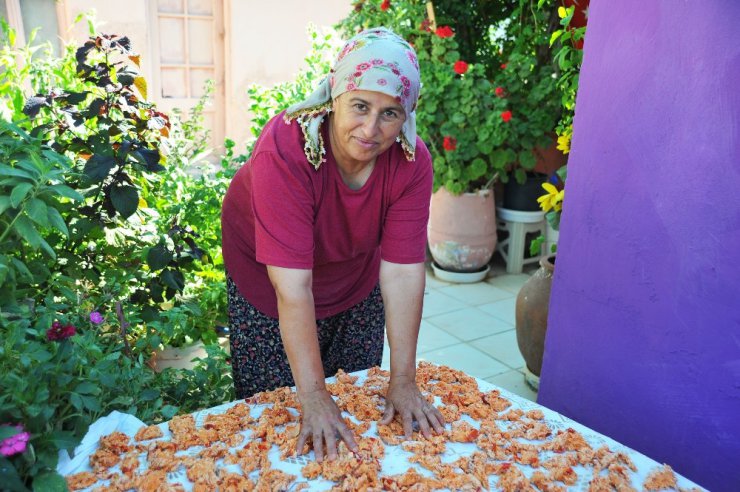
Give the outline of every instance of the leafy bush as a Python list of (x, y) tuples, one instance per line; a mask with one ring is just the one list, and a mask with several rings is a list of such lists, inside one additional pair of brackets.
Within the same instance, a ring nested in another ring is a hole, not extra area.
[[(149, 424), (234, 398), (226, 356), (217, 345), (207, 347), (208, 356), (191, 370), (154, 372), (147, 364), (150, 352), (165, 342), (215, 338), (211, 323), (225, 303), (218, 226), (221, 193), (228, 179), (232, 144), (217, 176), (185, 174), (185, 168), (198, 152), (182, 143), (198, 131), (197, 118), (187, 123), (159, 112), (146, 99), (146, 82), (137, 71), (138, 59), (126, 37), (96, 35), (79, 48), (68, 47), (62, 59), (38, 55), (45, 50), (34, 45), (16, 50), (5, 45), (0, 52), (6, 81), (0, 88), (3, 119), (0, 123), (0, 329), (3, 335), (0, 348), (0, 441), (11, 442), (0, 459), (4, 487), (13, 490), (64, 490), (64, 482), (55, 472), (59, 449), (74, 449), (92, 421), (114, 409), (132, 413)], [(179, 209), (172, 208), (172, 189), (178, 186)], [(36, 95), (26, 98), (23, 92), (29, 84)], [(204, 292), (210, 295), (205, 303), (194, 297)], [(164, 179), (171, 170), (176, 179)], [(13, 40), (9, 30), (4, 39)]]

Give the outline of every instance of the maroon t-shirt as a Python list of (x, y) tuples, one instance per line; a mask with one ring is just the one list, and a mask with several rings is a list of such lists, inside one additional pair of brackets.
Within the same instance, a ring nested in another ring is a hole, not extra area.
[(426, 235), (433, 176), (430, 153), (421, 140), (417, 139), (415, 161), (407, 161), (400, 144), (396, 143), (378, 157), (372, 173), (363, 187), (354, 191), (343, 182), (330, 148), (325, 123), (322, 130), (327, 153), (325, 162), (316, 171), (307, 160), (303, 151), (304, 137), (297, 122), (285, 123), (281, 112), (267, 124), (255, 145), (251, 158), (235, 175), (225, 197), (222, 210), (222, 242), (225, 267), (242, 295), (260, 311), (272, 317), (278, 317), (276, 295), (264, 265), (313, 270), (313, 293), (317, 320), (346, 310), (367, 297), (378, 281), (380, 259), (395, 263), (419, 263), (425, 260)]

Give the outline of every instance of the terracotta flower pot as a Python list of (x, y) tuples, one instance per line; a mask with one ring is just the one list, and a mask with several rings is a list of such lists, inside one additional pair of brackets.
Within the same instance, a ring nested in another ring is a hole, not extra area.
[(544, 345), (547, 326), (552, 279), (554, 270), (555, 254), (540, 260), (540, 267), (535, 274), (526, 281), (517, 295), (515, 316), (516, 322), (516, 332), (518, 345), (529, 371), (537, 377), (541, 373), (544, 350)]
[(495, 250), (496, 242), (496, 225), (494, 195), (492, 190), (488, 189), (473, 193), (467, 193), (457, 196), (451, 194), (442, 187), (432, 195), (430, 210), (430, 219), (428, 227), (428, 237), (431, 254), (436, 264), (445, 270), (456, 272), (473, 272), (485, 269)]
[(169, 346), (159, 351), (155, 351), (148, 362), (150, 367), (157, 372), (161, 372), (164, 368), (187, 369), (191, 369), (195, 365), (192, 361), (196, 358), (206, 358), (207, 354), (203, 343), (199, 341), (183, 347), (173, 347)]

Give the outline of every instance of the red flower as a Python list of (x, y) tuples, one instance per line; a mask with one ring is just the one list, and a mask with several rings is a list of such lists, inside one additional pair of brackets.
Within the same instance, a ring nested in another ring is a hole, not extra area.
[(506, 63), (502, 63), (500, 66), (501, 69), (505, 69), (507, 68), (507, 64)]
[(58, 341), (66, 339), (72, 336), (76, 333), (76, 328), (70, 324), (63, 326), (59, 321), (54, 321), (51, 328), (47, 330), (46, 334), (47, 340), (52, 341)]
[(456, 73), (461, 75), (466, 73), (468, 71), (469, 65), (465, 61), (459, 60), (454, 64), (453, 69)]
[(436, 29), (435, 33), (438, 37), (443, 38), (447, 38), (451, 37), (455, 34), (449, 26), (441, 26)]
[(509, 110), (508, 110), (501, 113), (501, 117), (504, 122), (508, 122), (511, 120), (512, 116), (512, 112)]
[(500, 97), (504, 97), (505, 93), (504, 89), (500, 86), (495, 88), (495, 92), (496, 96)]
[(445, 136), (443, 142), (443, 148), (447, 151), (452, 151), (456, 150), (456, 146), (457, 140), (454, 138), (449, 136)]
[(383, 1), (380, 6), (381, 11), (385, 11), (389, 9), (391, 5), (390, 0), (383, 0)]

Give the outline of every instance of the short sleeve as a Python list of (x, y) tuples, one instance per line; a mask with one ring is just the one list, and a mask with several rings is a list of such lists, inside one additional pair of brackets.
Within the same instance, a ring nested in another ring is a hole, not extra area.
[(398, 163), (399, 169), (391, 186), (390, 201), (384, 220), (381, 243), (381, 258), (386, 261), (403, 264), (420, 263), (426, 260), (427, 227), (429, 218), (429, 209), (433, 183), (433, 173), (431, 156), (420, 138), (417, 142), (415, 161)]
[(273, 152), (262, 152), (252, 158), (252, 203), (255, 221), (255, 240), (256, 260), (263, 264), (288, 268), (313, 269), (314, 246), (313, 233), (314, 209), (314, 193), (310, 178), (305, 171), (307, 167), (285, 161), (283, 157)]

